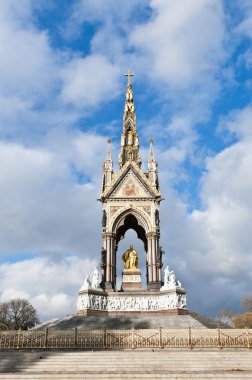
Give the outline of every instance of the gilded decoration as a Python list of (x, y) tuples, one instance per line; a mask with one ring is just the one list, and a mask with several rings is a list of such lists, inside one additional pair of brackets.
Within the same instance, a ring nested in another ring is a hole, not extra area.
[(138, 269), (138, 255), (136, 251), (133, 246), (134, 245), (130, 245), (130, 248), (122, 255), (122, 259), (124, 263), (124, 269), (129, 270), (133, 270)]

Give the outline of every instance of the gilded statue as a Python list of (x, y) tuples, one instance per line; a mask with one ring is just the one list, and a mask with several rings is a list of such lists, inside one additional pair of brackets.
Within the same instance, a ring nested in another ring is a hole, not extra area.
[(138, 261), (138, 255), (136, 251), (133, 246), (134, 245), (130, 245), (130, 248), (122, 255), (122, 259), (124, 263), (124, 269), (131, 270), (137, 269)]

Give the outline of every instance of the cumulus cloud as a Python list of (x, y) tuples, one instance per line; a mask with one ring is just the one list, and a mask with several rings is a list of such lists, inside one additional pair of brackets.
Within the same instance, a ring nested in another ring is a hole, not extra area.
[(32, 7), (30, 1), (23, 1), (18, 4), (16, 2), (7, 0), (1, 4), (0, 21), (0, 37), (1, 41), (0, 48), (1, 59), (0, 66), (0, 83), (2, 96), (11, 96), (22, 97), (23, 101), (34, 103), (45, 96), (48, 96), (49, 91), (53, 89), (54, 83), (57, 78), (57, 65), (56, 60), (57, 56), (51, 48), (48, 36), (46, 32), (36, 29), (32, 22)]
[[(82, 255), (89, 256), (99, 251), (99, 243), (94, 234), (95, 226), (100, 219), (99, 214), (100, 206), (96, 200), (99, 196), (100, 188), (100, 182), (96, 178), (100, 173), (99, 168), (102, 152), (100, 147), (105, 144), (104, 139), (90, 135), (79, 134), (65, 140), (65, 147), (63, 142), (50, 150), (46, 148), (30, 148), (15, 144), (1, 143), (0, 148), (1, 218), (1, 230), (0, 234), (1, 252), (53, 250), (75, 251)], [(96, 244), (91, 241), (92, 235)], [(88, 177), (94, 173), (94, 178)]]
[(46, 257), (38, 257), (33, 259), (20, 261), (15, 263), (5, 263), (0, 265), (0, 288), (4, 290), (0, 295), (0, 300), (5, 301), (11, 298), (21, 297), (27, 298), (34, 306), (37, 310), (41, 319), (50, 318), (57, 316), (63, 316), (76, 312), (77, 293), (86, 275), (90, 273), (97, 264), (97, 262), (91, 259), (82, 259), (75, 256), (66, 257), (58, 256), (56, 260)]
[(118, 94), (118, 84), (117, 80), (120, 74), (121, 74), (119, 68), (109, 62), (101, 55), (92, 55), (85, 58), (78, 58), (71, 60), (67, 66), (62, 71), (63, 87), (61, 93), (61, 99), (65, 102), (74, 104), (78, 107), (87, 108), (90, 106), (94, 106), (102, 102), (106, 102), (115, 98)]
[(250, 231), (252, 220), (252, 206), (251, 199), (252, 183), (251, 176), (248, 175), (252, 159), (252, 140), (248, 139), (234, 144), (213, 157), (207, 158), (206, 171), (201, 182), (201, 194), (202, 208), (188, 212), (186, 203), (174, 193), (166, 191), (166, 201), (163, 205), (161, 216), (163, 224), (163, 233), (161, 237), (168, 252), (167, 263), (174, 267), (187, 288), (190, 307), (198, 310), (202, 310), (213, 315), (223, 306), (230, 307), (235, 311), (239, 310), (241, 298), (250, 292), (250, 285), (252, 278), (252, 254), (251, 250), (252, 238)]
[(248, 0), (240, 0), (238, 3), (238, 7), (239, 7), (242, 13), (242, 15), (241, 20), (237, 26), (236, 30), (237, 32), (250, 38), (252, 38), (252, 6), (250, 1)]
[(151, 73), (155, 74), (169, 83), (178, 86), (186, 87), (190, 84), (195, 83), (202, 79), (203, 74), (205, 82), (209, 71), (212, 75), (223, 58), (223, 46), (222, 46), (224, 35), (223, 11), (221, 2), (206, 0), (202, 1), (184, 0), (183, 4), (169, 0), (154, 0), (150, 2), (153, 12), (153, 18), (148, 22), (135, 28), (131, 36), (131, 41), (133, 45), (141, 49), (144, 53), (148, 53), (150, 58)]
[(54, 49), (49, 31), (39, 28), (34, 11), (43, 7), (42, 2), (33, 2), (26, 0), (18, 3), (11, 0), (7, 0), (0, 5), (0, 52), (1, 56), (0, 69), (0, 131), (2, 136), (31, 140), (31, 129), (33, 136), (33, 140), (48, 132), (48, 128), (69, 128), (76, 124), (85, 112), (90, 112), (91, 107), (95, 108), (100, 104), (105, 103), (118, 96), (118, 81), (119, 71), (118, 65), (100, 53), (94, 53), (84, 57), (63, 48)]
[(252, 131), (251, 127), (252, 119), (252, 110), (251, 105), (249, 105), (243, 109), (239, 109), (233, 110), (226, 116), (221, 118), (220, 122), (218, 127), (219, 131), (224, 133), (227, 131), (240, 139), (243, 139), (248, 137), (252, 137)]

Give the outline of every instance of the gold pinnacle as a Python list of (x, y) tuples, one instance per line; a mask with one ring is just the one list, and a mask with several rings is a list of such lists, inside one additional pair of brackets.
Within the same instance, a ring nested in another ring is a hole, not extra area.
[(107, 140), (107, 143), (111, 143), (111, 141), (110, 136)]

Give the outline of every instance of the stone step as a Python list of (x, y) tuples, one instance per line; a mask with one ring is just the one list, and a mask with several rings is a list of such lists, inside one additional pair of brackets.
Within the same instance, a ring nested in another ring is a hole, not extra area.
[[(97, 367), (104, 374), (117, 374), (118, 372), (128, 374), (133, 373), (138, 374), (144, 372), (138, 367), (121, 368), (116, 367), (112, 368), (105, 368), (99, 365), (94, 368), (74, 368), (76, 367), (64, 369), (59, 367), (53, 368), (38, 368), (36, 371), (36, 368), (28, 369), (15, 368), (15, 373), (25, 373), (29, 374), (34, 373), (38, 374), (43, 373), (61, 373), (80, 374), (82, 373), (93, 374), (97, 372)], [(179, 368), (179, 372), (208, 372), (217, 372), (221, 371), (236, 372), (242, 373), (244, 372), (248, 372), (252, 373), (252, 369), (245, 366), (239, 366), (232, 367), (234, 366), (220, 367), (206, 367), (204, 368), (200, 366), (193, 367), (189, 366), (190, 367)], [(178, 372), (178, 367), (168, 368), (163, 368), (148, 366), (150, 367), (145, 367), (147, 373), (160, 373), (158, 374), (167, 373)], [(2, 374), (7, 373), (13, 373), (13, 370), (6, 369), (0, 373)]]
[[(46, 364), (47, 366), (51, 365), (54, 366), (77, 365), (86, 366), (98, 363), (101, 365), (109, 365), (112, 363), (117, 363), (117, 361), (110, 360), (104, 361), (99, 360), (95, 359), (94, 361), (86, 361), (82, 359), (79, 361), (70, 361), (70, 360), (51, 362), (45, 360), (17, 361), (6, 361), (0, 364), (0, 368), (7, 366), (15, 365), (22, 366), (26, 366), (35, 363), (38, 365), (42, 366)], [(246, 359), (234, 358), (233, 360), (229, 359), (227, 360), (223, 358), (214, 360), (210, 358), (207, 360), (203, 360), (197, 359), (199, 360), (188, 359), (188, 361), (184, 361), (174, 360), (170, 359), (166, 361), (160, 361), (156, 360), (151, 362), (151, 365), (169, 366), (178, 365), (182, 366), (191, 365), (200, 365), (202, 366), (207, 365), (210, 363), (214, 363), (217, 365), (221, 365), (225, 363), (229, 365), (231, 363), (236, 362), (236, 363), (252, 365), (251, 363), (252, 359)], [(128, 366), (129, 365), (139, 365), (140, 362), (143, 365), (149, 365), (151, 361), (143, 361), (120, 361), (120, 365)], [(187, 363), (190, 361), (190, 364)]]
[[(197, 358), (188, 358), (188, 360), (182, 359), (181, 360), (177, 359), (176, 360), (171, 358), (164, 360), (153, 359), (147, 360), (135, 360), (137, 359), (126, 361), (128, 360), (120, 360), (120, 364), (128, 365), (128, 363), (135, 364), (140, 364), (138, 363), (147, 364), (151, 363), (153, 364), (168, 365), (175, 364), (186, 365), (190, 360), (190, 363), (197, 363), (204, 364), (209, 362), (222, 363), (223, 361), (226, 363), (232, 363), (234, 360), (240, 362), (251, 362), (252, 358), (236, 358), (238, 357), (230, 358), (217, 358), (207, 357), (203, 359)], [(47, 365), (52, 365), (56, 364), (59, 365), (63, 365), (66, 363), (75, 365), (76, 364), (88, 365), (97, 362), (105, 364), (109, 364), (112, 362), (117, 363), (117, 361), (108, 358), (107, 360), (98, 360), (97, 358), (85, 360), (84, 358), (80, 358), (80, 360), (72, 360), (68, 359), (62, 360), (55, 360), (49, 359), (51, 360), (43, 359), (25, 360), (19, 359), (21, 360), (7, 360), (1, 361), (0, 366), (8, 364), (19, 363), (21, 362), (27, 365), (33, 362), (36, 362), (42, 364), (47, 363)]]
[[(12, 367), (6, 366), (1, 368), (0, 372), (6, 371), (11, 372), (13, 368), (16, 371), (22, 371), (20, 370), (29, 371), (40, 371), (50, 370), (54, 371), (55, 369), (65, 371), (78, 369), (80, 371), (95, 371), (98, 367), (103, 369), (107, 371), (112, 371), (117, 370), (119, 367), (127, 372), (127, 371), (133, 368), (138, 370), (140, 368), (147, 368), (147, 364), (143, 365), (142, 364), (134, 365), (120, 366), (112, 365), (104, 365), (98, 362), (96, 365), (82, 366), (73, 365), (73, 366), (69, 365), (61, 366), (62, 365), (46, 366), (39, 366), (33, 365), (29, 368), (26, 366), (16, 366)], [(179, 368), (185, 370), (189, 368), (193, 369), (196, 368), (207, 369), (207, 368), (211, 369), (215, 368), (216, 369), (230, 369), (237, 368), (241, 369), (252, 370), (251, 364), (247, 363), (242, 363), (228, 363), (223, 365), (219, 364), (220, 365), (202, 365), (198, 364), (198, 365), (191, 364), (179, 366), (177, 365), (165, 366), (161, 366), (157, 364), (155, 365), (148, 365), (148, 368), (153, 369), (171, 370)]]
[(175, 349), (177, 350), (164, 350), (158, 351), (144, 350), (134, 351), (130, 350), (120, 351), (34, 351), (27, 352), (23, 351), (0, 351), (0, 380), (4, 379), (9, 380), (23, 379), (28, 380), (41, 380), (56, 379), (61, 380), (68, 379), (70, 380), (83, 379), (150, 379), (166, 378), (173, 379), (241, 379), (248, 378), (252, 379), (252, 352), (249, 350), (204, 350), (192, 351)]
[[(192, 352), (191, 355), (186, 355), (182, 354), (176, 356), (170, 355), (164, 356), (157, 357), (159, 356), (148, 356), (150, 355), (142, 356), (136, 356), (130, 355), (132, 361), (146, 360), (148, 363), (148, 359), (161, 361), (164, 360), (177, 360), (181, 361), (189, 359), (207, 360), (207, 358), (213, 359), (216, 358), (246, 358), (251, 356), (249, 355), (218, 355), (196, 355)], [(67, 360), (71, 360), (76, 361), (85, 359), (86, 360), (91, 360), (94, 358), (98, 360), (108, 360), (115, 359), (115, 360), (119, 359), (125, 361), (129, 360), (123, 356), (99, 356), (95, 355), (91, 356), (79, 356), (75, 357), (67, 356), (58, 357), (50, 356), (29, 356), (31, 357), (14, 356), (12, 352), (10, 357), (0, 357), (1, 361), (6, 360), (11, 360), (13, 357), (13, 360), (17, 360), (17, 359), (30, 361), (34, 359), (39, 360), (43, 360), (54, 361), (59, 360), (64, 361), (67, 357)], [(248, 354), (252, 352), (250, 351)]]
[(198, 356), (197, 357), (193, 356), (181, 357), (181, 359), (178, 357), (156, 358), (152, 357), (142, 358), (136, 357), (138, 358), (131, 358), (131, 360), (128, 360), (122, 357), (114, 357), (100, 358), (95, 355), (93, 359), (89, 357), (69, 358), (66, 357), (62, 358), (44, 357), (38, 358), (40, 357), (23, 358), (19, 357), (15, 358), (2, 358), (0, 364), (7, 362), (12, 362), (10, 363), (21, 361), (27, 363), (29, 363), (33, 361), (37, 361), (51, 363), (64, 363), (65, 361), (70, 362), (76, 363), (81, 362), (86, 362), (86, 363), (95, 361), (104, 362), (104, 363), (113, 361), (117, 362), (118, 360), (122, 363), (132, 362), (139, 363), (139, 362), (143, 363), (156, 362), (161, 363), (172, 362), (170, 361), (181, 363), (187, 363), (188, 360), (197, 362), (197, 361), (201, 362), (206, 362), (209, 360), (217, 360), (221, 361), (223, 360), (227, 361), (238, 360), (250, 360), (251, 356), (219, 356), (221, 357), (215, 356), (204, 356), (206, 357)]
[[(251, 361), (252, 357), (248, 358), (249, 357), (209, 357), (202, 358), (198, 357), (199, 358), (192, 357), (187, 359), (183, 358), (179, 359), (180, 358), (169, 358), (165, 359), (151, 358), (142, 360), (138, 360), (135, 358), (131, 360), (127, 360), (122, 357), (119, 362), (122, 364), (126, 364), (130, 363), (134, 364), (138, 364), (139, 362), (144, 363), (152, 363), (167, 364), (174, 363), (187, 364), (188, 360), (195, 363), (206, 363), (209, 361), (214, 362), (218, 362), (222, 363), (223, 361), (227, 362), (231, 362), (234, 360), (241, 362)], [(8, 359), (1, 360), (0, 366), (7, 363), (16, 363), (20, 362), (28, 364), (34, 361), (42, 364), (45, 363), (52, 364), (56, 363), (58, 364), (71, 363), (75, 364), (79, 363), (83, 363), (87, 364), (97, 362), (107, 364), (105, 363), (117, 362), (117, 360), (112, 360), (112, 358), (103, 359), (99, 359), (95, 356), (93, 361), (91, 358), (86, 359), (82, 357), (81, 358), (73, 360), (69, 358), (63, 359), (53, 360), (53, 358), (46, 359), (46, 358), (39, 359), (39, 358), (29, 360), (25, 359), (24, 360), (20, 359), (16, 360)]]
[(102, 379), (106, 380), (115, 379), (155, 379), (159, 378), (168, 379), (198, 379), (202, 380), (207, 379), (252, 379), (252, 373), (234, 373), (227, 372), (213, 373), (185, 373), (175, 372), (177, 373), (161, 374), (154, 373), (130, 374), (108, 374), (110, 375), (99, 373), (93, 375), (87, 374), (64, 374), (60, 373), (56, 374), (7, 374), (1, 375), (0, 373), (0, 379), (3, 380), (53, 380), (55, 379), (60, 380), (68, 379), (66, 380), (92, 380), (97, 380)]

